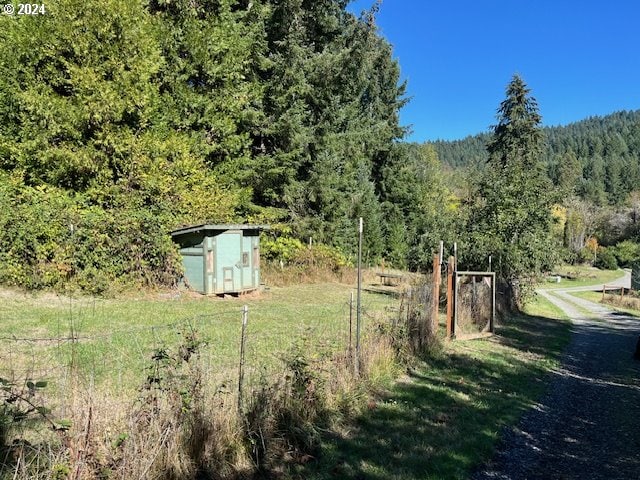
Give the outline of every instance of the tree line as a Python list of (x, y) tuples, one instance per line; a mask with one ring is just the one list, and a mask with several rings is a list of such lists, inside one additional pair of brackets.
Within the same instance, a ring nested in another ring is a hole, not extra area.
[[(595, 261), (599, 265), (613, 268), (618, 265), (629, 266), (633, 258), (640, 259), (640, 229), (638, 213), (640, 205), (640, 110), (618, 112), (604, 116), (596, 116), (561, 127), (543, 127), (544, 143), (540, 158), (549, 179), (558, 193), (554, 213), (556, 221), (554, 228), (562, 259), (571, 262)], [(476, 172), (483, 169), (489, 156), (485, 146), (491, 137), (490, 132), (451, 142), (438, 141), (430, 143), (435, 149), (443, 163), (461, 172)]]
[(167, 284), (180, 267), (166, 232), (179, 225), (202, 221), (219, 222), (234, 221), (292, 225), (294, 236), (324, 242), (350, 253), (354, 245), (353, 220), (360, 216), (367, 217), (368, 231), (365, 251), (370, 259), (382, 257), (389, 234), (383, 227), (385, 214), (382, 187), (403, 132), (397, 114), (406, 100), (390, 44), (380, 36), (375, 23), (375, 8), (355, 17), (341, 0), (171, 0), (121, 2), (116, 0), (61, 0), (39, 16), (0, 18), (0, 156), (1, 254), (0, 281), (35, 287), (58, 284), (73, 276), (86, 286), (126, 277)]
[[(622, 111), (600, 117), (596, 116), (561, 127), (545, 127), (543, 131), (545, 136), (545, 146), (540, 158), (545, 164), (549, 176), (555, 185), (564, 189), (566, 193), (576, 195), (599, 206), (623, 204), (629, 194), (638, 189), (640, 182), (640, 110), (635, 111)], [(429, 142), (436, 150), (442, 162), (454, 168), (466, 168), (484, 165), (488, 156), (485, 145), (491, 134), (485, 133), (450, 142), (443, 141)]]
[[(0, 16), (0, 243), (0, 283), (36, 288), (73, 284), (99, 292), (115, 282), (170, 285), (180, 276), (180, 260), (167, 232), (181, 225), (205, 221), (267, 223), (274, 226), (276, 253), (311, 237), (347, 259), (355, 253), (357, 217), (365, 217), (365, 261), (415, 269), (427, 268), (440, 240), (461, 245), (461, 262), (478, 269), (492, 254), (502, 277), (509, 280), (550, 267), (558, 245), (549, 243), (554, 226), (552, 205), (560, 191), (582, 185), (576, 176), (574, 184), (563, 185), (567, 175), (550, 175), (572, 163), (549, 156), (537, 106), (524, 81), (515, 75), (498, 110), (498, 123), (491, 135), (453, 144), (402, 142), (406, 131), (399, 123), (399, 111), (408, 100), (390, 44), (380, 35), (375, 22), (377, 4), (357, 17), (346, 10), (347, 0), (141, 0), (123, 3), (117, 0), (61, 0), (41, 16)], [(448, 151), (474, 143), (469, 159), (454, 161)], [(622, 162), (636, 154), (635, 143), (616, 146)], [(602, 142), (602, 156), (613, 151), (614, 133)], [(627, 181), (620, 175), (622, 192)]]

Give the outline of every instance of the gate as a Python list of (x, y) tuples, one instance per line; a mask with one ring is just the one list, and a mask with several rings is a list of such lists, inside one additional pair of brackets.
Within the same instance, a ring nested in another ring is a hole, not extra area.
[(489, 332), (493, 334), (494, 330), (496, 295), (495, 272), (456, 271), (454, 275), (454, 297), (453, 320), (449, 334), (452, 337), (479, 334)]

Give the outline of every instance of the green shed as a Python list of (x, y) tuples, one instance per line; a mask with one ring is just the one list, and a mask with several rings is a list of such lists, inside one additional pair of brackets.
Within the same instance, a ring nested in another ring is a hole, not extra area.
[(171, 232), (172, 239), (179, 245), (183, 260), (185, 282), (192, 289), (205, 295), (210, 294), (241, 293), (257, 289), (260, 283), (260, 266), (259, 233), (269, 227), (262, 225), (217, 225), (203, 224), (181, 228)]

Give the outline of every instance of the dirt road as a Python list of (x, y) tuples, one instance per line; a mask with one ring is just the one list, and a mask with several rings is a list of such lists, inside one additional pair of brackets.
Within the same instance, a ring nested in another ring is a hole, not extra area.
[[(538, 292), (567, 313), (573, 322), (571, 342), (564, 356), (562, 367), (551, 375), (548, 392), (538, 405), (523, 416), (519, 425), (505, 433), (500, 449), (491, 462), (474, 474), (472, 480), (496, 479), (505, 480), (545, 479), (560, 480), (640, 480), (640, 362), (633, 359), (633, 354), (640, 330), (640, 319), (618, 313), (601, 305), (571, 296), (571, 289)], [(628, 274), (617, 284), (629, 285)], [(602, 286), (573, 289), (574, 290), (597, 290)]]

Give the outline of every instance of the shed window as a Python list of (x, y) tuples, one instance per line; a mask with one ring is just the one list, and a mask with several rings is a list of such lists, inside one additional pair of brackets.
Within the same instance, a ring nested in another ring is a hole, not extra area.
[(242, 263), (243, 267), (248, 267), (250, 266), (249, 261), (249, 252), (243, 252), (242, 255)]

